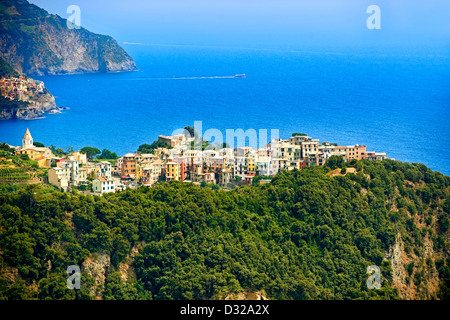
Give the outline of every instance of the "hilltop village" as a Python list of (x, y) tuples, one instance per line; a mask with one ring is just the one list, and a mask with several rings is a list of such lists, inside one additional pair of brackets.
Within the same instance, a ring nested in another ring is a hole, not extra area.
[(0, 89), (1, 95), (5, 98), (12, 100), (30, 100), (25, 97), (26, 96), (37, 94), (43, 94), (48, 93), (43, 82), (38, 80), (23, 76), (22, 76), (7, 78), (3, 76), (0, 80)]
[(189, 135), (159, 136), (157, 143), (164, 146), (151, 149), (152, 153), (128, 153), (113, 161), (89, 160), (89, 156), (81, 151), (71, 152), (61, 157), (56, 156), (50, 147), (34, 146), (31, 132), (27, 129), (22, 139), (22, 146), (9, 146), (15, 154), (37, 162), (38, 168), (48, 168), (48, 175), (41, 181), (55, 186), (62, 191), (69, 191), (75, 188), (99, 194), (130, 188), (134, 188), (140, 185), (151, 186), (158, 182), (168, 182), (174, 180), (229, 189), (241, 185), (251, 185), (256, 182), (265, 184), (280, 171), (296, 169), (300, 170), (307, 166), (323, 166), (331, 156), (338, 156), (347, 162), (356, 159), (382, 160), (387, 158), (385, 153), (367, 151), (365, 145), (340, 146), (326, 142), (320, 144), (318, 139), (314, 139), (304, 134), (295, 134), (287, 140), (274, 139), (263, 148), (255, 149), (249, 147), (231, 148), (227, 147), (209, 150), (192, 148), (196, 138)]
[(49, 93), (44, 84), (44, 82), (23, 76), (0, 77), (0, 120), (15, 119), (34, 119), (41, 118), (45, 112), (57, 113), (59, 110), (55, 102), (55, 98)]

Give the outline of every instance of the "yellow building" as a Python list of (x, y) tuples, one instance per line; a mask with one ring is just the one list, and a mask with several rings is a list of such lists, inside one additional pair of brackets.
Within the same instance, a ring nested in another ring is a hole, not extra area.
[(42, 151), (36, 150), (34, 149), (36, 148), (27, 148), (25, 149), (21, 149), (16, 151), (15, 154), (18, 155), (28, 155), (28, 157), (32, 160), (34, 160), (42, 158), (44, 155)]
[(248, 158), (248, 172), (253, 173), (256, 171), (256, 166), (255, 159), (254, 155), (249, 155)]
[(88, 176), (87, 169), (88, 168), (80, 167), (78, 171), (78, 179), (81, 183), (81, 181), (86, 181)]
[(136, 167), (136, 171), (135, 178), (136, 180), (140, 180), (143, 179), (145, 167), (146, 168), (152, 165), (150, 161), (142, 161), (142, 162), (137, 164)]
[(74, 161), (75, 160), (78, 161), (79, 164), (86, 164), (87, 162), (87, 158), (86, 154), (79, 152), (81, 151), (77, 151), (68, 154), (68, 157), (72, 157)]
[(177, 180), (177, 181), (180, 180), (180, 166), (178, 163), (174, 162), (167, 162), (166, 165), (166, 181)]
[(41, 168), (43, 168), (47, 167), (47, 158), (43, 156), (33, 159), (38, 162), (38, 166)]

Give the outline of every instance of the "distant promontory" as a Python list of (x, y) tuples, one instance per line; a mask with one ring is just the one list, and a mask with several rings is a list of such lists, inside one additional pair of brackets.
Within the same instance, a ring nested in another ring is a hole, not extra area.
[(42, 117), (45, 112), (58, 111), (53, 95), (46, 89), (43, 82), (35, 80), (29, 77), (35, 75), (52, 75), (105, 72), (121, 72), (138, 70), (135, 63), (127, 53), (112, 37), (93, 33), (83, 28), (76, 29), (67, 27), (67, 20), (52, 14), (24, 0), (1, 0), (0, 8), (0, 120), (13, 119), (34, 119)]
[(0, 56), (8, 62), (19, 73), (30, 75), (66, 74), (83, 73), (132, 71), (137, 69), (134, 61), (128, 54), (112, 37), (93, 33), (83, 28), (71, 29), (67, 27), (67, 20), (62, 18), (32, 4), (25, 0), (3, 0), (0, 4)]

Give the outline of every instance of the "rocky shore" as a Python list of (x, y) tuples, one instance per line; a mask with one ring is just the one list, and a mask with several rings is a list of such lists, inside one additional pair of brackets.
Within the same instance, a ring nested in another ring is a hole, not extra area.
[(35, 96), (29, 96), (18, 103), (13, 104), (9, 107), (0, 108), (0, 120), (19, 119), (28, 120), (37, 119), (43, 117), (45, 113), (54, 110), (59, 110), (55, 102), (55, 97), (48, 92), (44, 94), (39, 94)]

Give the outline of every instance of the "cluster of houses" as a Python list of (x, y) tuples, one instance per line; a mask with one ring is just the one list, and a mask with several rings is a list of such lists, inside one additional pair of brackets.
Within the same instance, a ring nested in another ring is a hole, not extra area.
[(154, 153), (145, 154), (137, 153), (128, 153), (119, 158), (114, 166), (108, 161), (90, 162), (85, 155), (79, 151), (73, 152), (62, 158), (56, 157), (48, 147), (37, 147), (33, 145), (33, 138), (27, 128), (22, 141), (22, 147), (15, 147), (16, 155), (27, 154), (29, 158), (38, 162), (39, 166), (48, 168), (48, 182), (62, 190), (67, 191), (73, 187), (85, 184), (89, 177), (92, 182), (92, 192), (96, 193), (115, 192), (119, 187), (114, 181), (120, 181), (128, 184), (152, 186), (159, 181), (164, 181), (168, 182), (174, 180), (200, 184), (205, 183), (218, 185), (226, 188), (241, 184), (251, 185), (255, 176), (263, 176), (268, 177), (276, 175), (280, 171), (296, 169), (300, 170), (307, 166), (321, 166), (333, 155), (342, 156), (345, 161), (365, 159), (378, 160), (386, 159), (386, 154), (366, 150), (366, 145), (341, 146), (324, 142), (320, 144), (318, 139), (313, 139), (306, 135), (295, 135), (286, 140), (274, 139), (263, 148), (255, 149), (250, 147), (197, 149), (191, 147), (194, 138), (189, 135), (159, 136), (159, 141), (163, 142), (167, 147), (154, 149)]
[(333, 155), (342, 156), (345, 161), (365, 159), (382, 160), (386, 158), (386, 154), (367, 151), (365, 145), (341, 146), (325, 142), (320, 144), (318, 139), (313, 139), (306, 135), (296, 135), (286, 140), (277, 139), (272, 141), (263, 148), (255, 149), (250, 147), (226, 148), (206, 150), (192, 150), (191, 146), (194, 138), (187, 135), (182, 134), (171, 136), (159, 136), (159, 140), (169, 147), (155, 149), (153, 154), (128, 153), (119, 159), (117, 165), (113, 170), (114, 174), (119, 175), (124, 179), (132, 179), (142, 184), (151, 186), (160, 181), (166, 181), (177, 180), (199, 184), (203, 182), (216, 184), (223, 187), (231, 186), (237, 183), (251, 185), (255, 176), (274, 176), (279, 172), (285, 170), (301, 169), (306, 166), (317, 166), (324, 165), (327, 159)]
[(57, 186), (61, 191), (68, 191), (75, 186), (77, 187), (87, 183), (89, 177), (92, 181), (92, 191), (95, 193), (114, 192), (116, 189), (115, 184), (112, 178), (112, 167), (111, 163), (107, 161), (93, 162), (89, 162), (85, 154), (78, 151), (70, 153), (63, 157), (59, 157), (55, 156), (50, 148), (46, 147), (40, 147), (34, 146), (32, 137), (28, 128), (22, 139), (22, 146), (14, 147), (16, 155), (27, 155), (32, 160), (37, 161), (39, 167), (48, 168), (48, 182), (53, 185)]
[(45, 93), (45, 89), (44, 82), (22, 76), (17, 77), (13, 77), (9, 78), (2, 77), (0, 80), (0, 92), (3, 97), (12, 100), (24, 100), (24, 95), (29, 95), (38, 93)]

